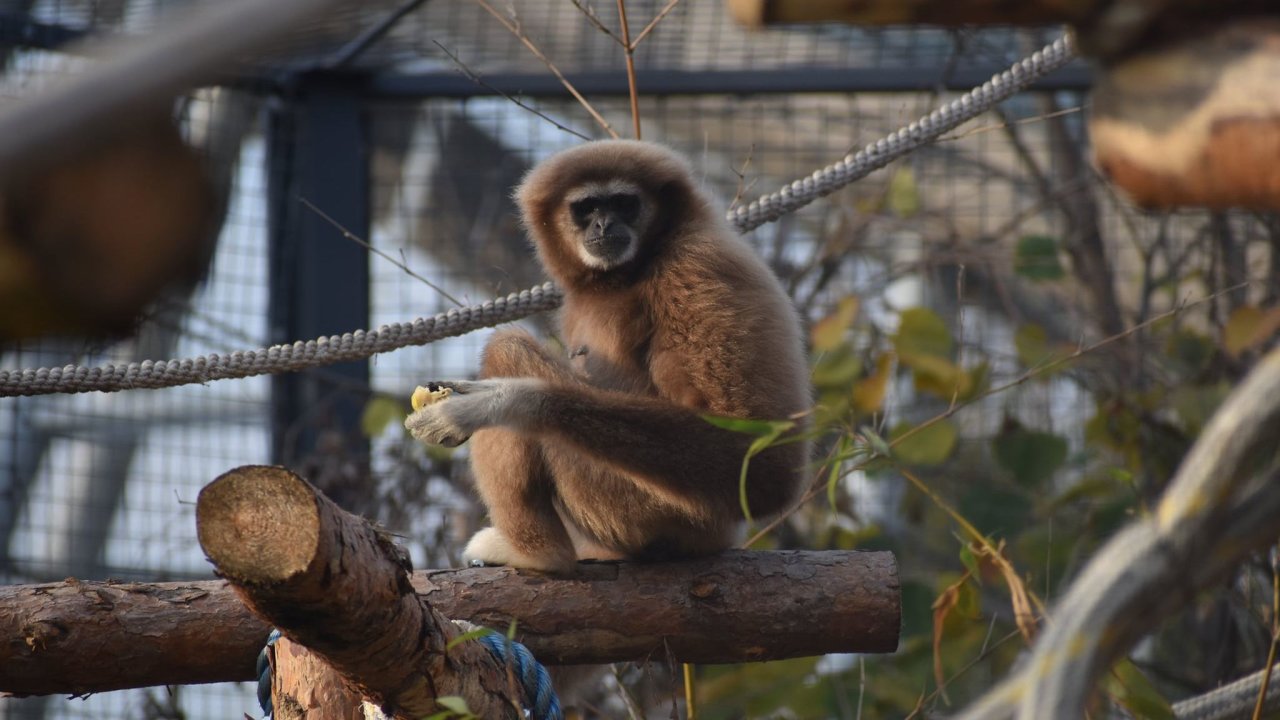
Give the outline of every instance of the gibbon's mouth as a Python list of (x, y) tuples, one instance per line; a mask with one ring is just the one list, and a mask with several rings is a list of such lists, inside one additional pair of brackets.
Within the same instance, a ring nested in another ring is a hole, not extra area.
[(632, 239), (628, 234), (624, 233), (611, 234), (607, 233), (596, 237), (588, 237), (583, 244), (584, 250), (592, 257), (599, 261), (601, 265), (611, 266), (623, 263), (630, 259), (634, 254)]

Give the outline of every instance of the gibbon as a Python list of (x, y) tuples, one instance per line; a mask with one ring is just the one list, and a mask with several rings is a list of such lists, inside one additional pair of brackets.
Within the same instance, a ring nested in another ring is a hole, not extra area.
[[(698, 187), (686, 160), (662, 146), (640, 141), (597, 141), (562, 152), (533, 168), (515, 194), (542, 266), (565, 292), (559, 325), (570, 357), (555, 355), (522, 330), (500, 330), (484, 348), (478, 381), (437, 382), (453, 393), (410, 414), (404, 425), (426, 443), (455, 446), (471, 438), (471, 462), (477, 487), (493, 525), (472, 537), (463, 554), (468, 561), (556, 572), (569, 572), (579, 559), (674, 559), (716, 553), (740, 541), (745, 519), (739, 497), (742, 461), (754, 437), (708, 424), (701, 414), (775, 420), (802, 418), (811, 402), (799, 320), (793, 305), (772, 272), (732, 230)], [(796, 499), (808, 458), (808, 443), (795, 438), (751, 458), (746, 484), (747, 507), (755, 519), (778, 514)]]

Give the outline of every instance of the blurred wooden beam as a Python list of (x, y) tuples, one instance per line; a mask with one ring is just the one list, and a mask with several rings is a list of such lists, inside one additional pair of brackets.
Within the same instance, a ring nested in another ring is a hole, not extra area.
[(1049, 25), (1080, 20), (1098, 12), (1110, 0), (1021, 0), (1017, 2), (994, 2), (986, 0), (726, 0), (731, 15), (739, 22), (750, 27), (797, 23), (832, 22), (863, 25), (932, 24), (953, 26), (973, 24), (1002, 24)]
[(1274, 0), (1023, 0), (1017, 2), (996, 2), (992, 0), (725, 0), (731, 15), (739, 22), (750, 27), (796, 23), (833, 22), (863, 25), (930, 24), (949, 26), (976, 25), (1009, 25), (1044, 26), (1064, 23), (1090, 25), (1102, 22), (1108, 24), (1130, 24), (1172, 15), (1203, 20), (1212, 18), (1225, 19), (1242, 15), (1277, 10)]
[(1190, 205), (1221, 209), (1280, 210), (1280, 20), (1251, 19), (1227, 24), (1183, 41), (1141, 52), (1107, 68), (1099, 77), (1091, 102), (1090, 131), (1097, 166), (1139, 205), (1152, 208)]

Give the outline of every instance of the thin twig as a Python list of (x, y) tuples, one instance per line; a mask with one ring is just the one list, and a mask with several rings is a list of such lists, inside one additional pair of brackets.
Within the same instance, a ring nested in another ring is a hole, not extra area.
[(658, 23), (678, 4), (679, 0), (671, 0), (664, 7), (636, 37), (629, 45), (633, 51), (647, 35), (654, 30)]
[(411, 277), (420, 281), (459, 307), (464, 307), (463, 303), (434, 283), (411, 269), (404, 263), (376, 248), (366, 241), (353, 233), (306, 198), (298, 196), (298, 201), (321, 218), (337, 229), (345, 238), (354, 242), (371, 252), (387, 260), (402, 270)]
[(686, 708), (686, 720), (696, 720), (697, 714), (697, 710), (694, 683), (693, 665), (689, 663), (683, 663), (683, 676), (685, 688)]
[[(933, 702), (946, 687), (980, 662), (997, 649), (1020, 635), (1019, 631), (1013, 630), (988, 647), (984, 640), (984, 646), (980, 653), (969, 662), (958, 670), (939, 687), (924, 698), (924, 705)], [(909, 720), (913, 716), (909, 715), (905, 720)], [(994, 627), (994, 615), (991, 627)], [(990, 633), (989, 627), (988, 638)]]
[(625, 0), (617, 0), (618, 10), (625, 53), (625, 59), (629, 90), (631, 111), (633, 122), (635, 139), (642, 140), (638, 100), (638, 94), (634, 58), (634, 50), (635, 46), (631, 43), (629, 27), (626, 12)]
[(487, 83), (476, 73), (463, 63), (455, 53), (451, 52), (438, 41), (432, 40), (457, 66), (459, 72), (476, 84), (497, 94), (521, 108), (550, 123), (559, 130), (575, 136), (583, 140), (591, 140), (589, 136), (565, 126), (539, 110), (526, 104), (519, 99)]
[(605, 25), (596, 14), (593, 8), (582, 3), (581, 0), (571, 0), (575, 7), (579, 9), (596, 28), (609, 37), (625, 49), (628, 45)]
[[(1202, 304), (1216, 300), (1220, 296), (1237, 288), (1233, 287), (1224, 289), (1192, 301), (1183, 301), (1173, 308), (1125, 330), (1088, 345), (1081, 344), (1075, 351), (1064, 356), (1047, 361), (1027, 371), (1010, 381), (979, 394), (913, 427), (888, 443), (889, 447), (893, 448), (918, 433), (952, 416), (959, 411), (994, 395), (1016, 387), (1073, 360), (1128, 337), (1154, 324)], [(740, 546), (746, 548), (758, 541), (797, 511), (801, 507), (823, 491), (828, 481), (825, 473), (820, 471), (807, 492), (788, 510), (769, 522)], [(862, 469), (875, 457), (858, 462), (841, 475), (842, 478)]]
[(965, 131), (939, 137), (936, 141), (937, 143), (960, 140), (975, 135), (1021, 125), (1045, 121), (1057, 117), (1077, 113), (1084, 110), (1085, 106), (1081, 105), (1010, 121), (976, 126)]
[(604, 130), (614, 139), (618, 139), (619, 135), (603, 117), (595, 109), (589, 102), (572, 84), (557, 67), (528, 37), (512, 20), (500, 13), (485, 0), (472, 0), (496, 19), (524, 45), (533, 54), (544, 64), (579, 103)]
[(750, 147), (747, 155), (740, 171), (734, 167), (730, 166), (731, 171), (738, 179), (737, 187), (733, 198), (729, 205), (730, 210), (735, 209), (745, 193), (756, 183), (754, 179), (748, 184), (746, 180), (746, 173), (751, 163), (754, 152), (754, 142)]
[(1280, 558), (1274, 547), (1271, 552), (1273, 589), (1272, 608), (1272, 635), (1266, 663), (1266, 670), (1259, 688), (1251, 720), (1260, 720), (1262, 716), (1276, 659), (1278, 641), (1280, 641), (1280, 567), (1276, 566)]
[(618, 689), (619, 695), (622, 700), (627, 711), (629, 720), (641, 720), (644, 715), (636, 699), (624, 682), (618, 663), (611, 663), (609, 667)]

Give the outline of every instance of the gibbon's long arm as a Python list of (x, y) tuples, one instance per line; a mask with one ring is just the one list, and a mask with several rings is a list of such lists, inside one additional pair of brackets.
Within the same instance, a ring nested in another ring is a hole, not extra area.
[[(693, 410), (658, 399), (601, 390), (548, 383), (540, 380), (502, 378), (469, 382), (440, 382), (456, 392), (447, 400), (425, 407), (407, 418), (405, 425), (415, 437), (432, 444), (458, 445), (482, 427), (502, 426), (567, 442), (591, 458), (668, 493), (736, 512), (742, 463), (754, 436), (714, 427)], [(799, 484), (795, 479), (804, 470), (803, 443), (788, 443), (767, 449), (751, 459), (748, 466), (747, 487), (748, 504), (753, 516), (766, 516), (783, 510)]]

